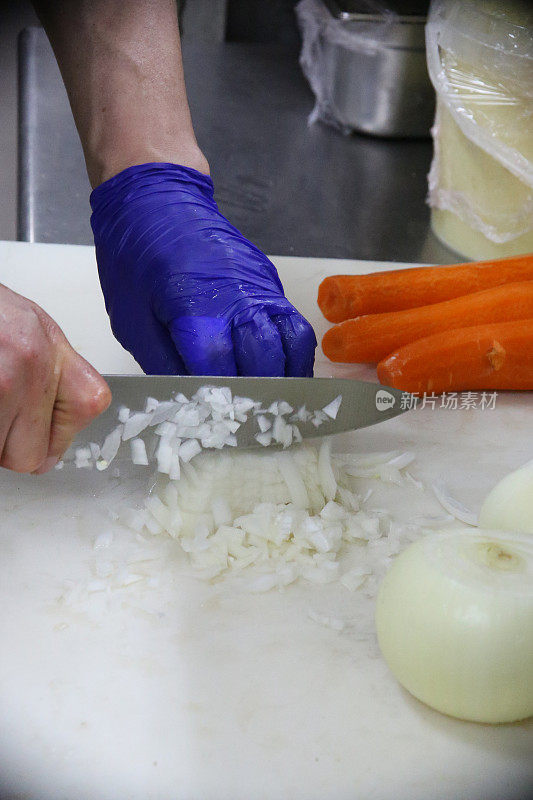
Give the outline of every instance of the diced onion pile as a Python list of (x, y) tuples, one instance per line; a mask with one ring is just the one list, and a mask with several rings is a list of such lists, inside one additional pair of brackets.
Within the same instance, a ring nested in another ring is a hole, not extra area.
[[(383, 562), (400, 550), (399, 535), (385, 513), (363, 511), (363, 499), (354, 490), (355, 478), (372, 476), (402, 482), (395, 454), (371, 466), (355, 456), (331, 456), (329, 439), (319, 447), (299, 446), (288, 452), (264, 453), (238, 452), (200, 455), (193, 464), (184, 464), (179, 481), (160, 479), (140, 510), (127, 509), (121, 516), (122, 522), (138, 532), (147, 531), (154, 535), (166, 533), (177, 539), (202, 577), (210, 579), (254, 565), (261, 572), (250, 584), (251, 591), (263, 591), (288, 585), (301, 577), (316, 583), (327, 583), (339, 579), (350, 590), (359, 589), (375, 571), (376, 562)], [(346, 543), (370, 546), (360, 559), (360, 565), (341, 575), (338, 557)]]
[[(167, 534), (178, 540), (199, 576), (209, 580), (250, 567), (249, 589), (259, 592), (286, 586), (300, 578), (322, 584), (338, 580), (351, 592), (365, 585), (366, 592), (375, 593), (376, 582), (400, 547), (400, 528), (383, 512), (364, 510), (364, 499), (356, 491), (357, 478), (375, 478), (401, 485), (409, 480), (403, 471), (415, 459), (411, 453), (351, 454), (331, 455), (330, 440), (324, 439), (320, 447), (298, 444), (288, 450), (289, 445), (302, 441), (297, 423), (311, 423), (316, 427), (337, 416), (342, 398), (338, 397), (321, 410), (294, 409), (282, 399), (265, 408), (250, 398), (232, 397), (230, 389), (205, 386), (189, 400), (180, 393), (171, 401), (159, 402), (149, 397), (143, 412), (120, 409), (118, 426), (107, 436), (101, 448), (92, 443), (75, 451), (75, 465), (106, 470), (125, 441), (129, 443), (134, 464), (155, 465), (160, 476), (141, 509), (127, 509), (119, 514), (120, 521), (138, 533)], [(279, 444), (285, 449), (245, 451), (235, 449), (237, 429), (252, 416), (255, 420), (259, 445)], [(346, 545), (359, 546), (357, 564), (341, 572), (339, 557)]]

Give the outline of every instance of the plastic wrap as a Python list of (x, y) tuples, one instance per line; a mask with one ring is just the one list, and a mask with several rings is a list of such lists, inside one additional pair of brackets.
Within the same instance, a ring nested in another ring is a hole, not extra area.
[(378, 2), (368, 0), (362, 4), (371, 17), (368, 21), (351, 21), (349, 26), (341, 20), (334, 18), (320, 0), (301, 0), (295, 7), (303, 42), (299, 62), (317, 100), (309, 118), (310, 125), (320, 120), (348, 134), (354, 130), (354, 126), (336, 99), (331, 54), (332, 48), (338, 47), (345, 51), (373, 55), (383, 47), (389, 36), (391, 28), (397, 20), (397, 15)]
[(462, 223), (478, 234), (497, 245), (521, 241), (524, 249), (528, 249), (529, 234), (533, 234), (533, 5), (527, 1), (485, 2), (478, 0), (433, 0), (426, 30), (426, 45), (429, 75), (437, 93), (437, 111), (433, 133), (435, 148), (429, 179), (429, 203), (435, 209), (456, 215)]

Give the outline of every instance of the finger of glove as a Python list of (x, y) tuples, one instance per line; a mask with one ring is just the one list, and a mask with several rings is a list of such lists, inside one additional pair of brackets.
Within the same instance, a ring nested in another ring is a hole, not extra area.
[(280, 336), (286, 359), (285, 375), (289, 377), (312, 377), (317, 340), (313, 328), (304, 317), (297, 313), (274, 315), (272, 319), (276, 326)]
[(153, 375), (180, 375), (187, 374), (187, 370), (183, 360), (178, 352), (169, 332), (159, 321), (154, 319), (151, 325), (143, 328), (139, 324), (140, 336), (133, 347), (128, 348), (145, 373)]
[(237, 367), (235, 361), (230, 328), (225, 320), (217, 318), (203, 317), (178, 317), (170, 322), (169, 328), (172, 339), (185, 365), (187, 372), (192, 375), (208, 375), (231, 376), (237, 375)]
[(281, 377), (285, 375), (285, 355), (278, 329), (265, 311), (260, 310), (247, 322), (233, 328), (233, 338), (235, 358), (239, 375), (273, 377)]

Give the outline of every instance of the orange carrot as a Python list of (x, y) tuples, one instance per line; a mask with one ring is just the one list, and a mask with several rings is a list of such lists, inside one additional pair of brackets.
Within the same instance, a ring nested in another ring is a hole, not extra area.
[(420, 267), (391, 270), (363, 275), (339, 275), (328, 277), (319, 285), (318, 304), (327, 321), (336, 323), (365, 314), (394, 311), (437, 303), (506, 283), (533, 280), (533, 254), (483, 262), (459, 264), (441, 267)]
[(328, 330), (322, 343), (324, 354), (334, 362), (378, 362), (394, 350), (418, 339), (443, 331), (480, 324), (509, 321), (519, 319), (533, 318), (533, 280), (508, 284), (440, 303), (401, 311), (363, 316), (348, 320)]
[(421, 394), (471, 390), (533, 390), (533, 318), (522, 320), (484, 325), (441, 332), (411, 343), (397, 350), (379, 363), (377, 369), (380, 382), (405, 391)]

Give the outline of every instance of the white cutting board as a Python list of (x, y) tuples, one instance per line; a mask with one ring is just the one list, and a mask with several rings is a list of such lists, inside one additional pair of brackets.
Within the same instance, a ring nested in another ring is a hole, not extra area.
[[(251, 595), (223, 582), (212, 588), (192, 579), (175, 543), (158, 537), (141, 546), (132, 533), (109, 522), (108, 511), (127, 491), (141, 491), (84, 471), (65, 471), (40, 478), (0, 474), (0, 797), (83, 800), (360, 800), (513, 800), (526, 797), (533, 784), (533, 722), (495, 727), (462, 723), (431, 711), (399, 688), (376, 651), (372, 633), (372, 602), (339, 586), (292, 586), (283, 594)], [(364, 450), (413, 449), (418, 456), (413, 473), (427, 481), (443, 477), (453, 494), (474, 509), (497, 478), (532, 457), (533, 412), (530, 395), (500, 395), (494, 411), (422, 410), (342, 438), (337, 447)], [(92, 248), (0, 243), (0, 281), (40, 303), (62, 326), (73, 344), (102, 372), (139, 372), (133, 361), (112, 338), (99, 291)], [(275, 258), (288, 294), (322, 335), (326, 327), (315, 306), (317, 285), (324, 275), (339, 272), (365, 272), (391, 265), (315, 259)], [(128, 569), (143, 572), (152, 578), (105, 596), (76, 597), (76, 587), (86, 586), (95, 568), (109, 558), (124, 562), (151, 558)], [(418, 512), (438, 513), (437, 504), (422, 492), (377, 489), (374, 501), (404, 520)], [(339, 615), (348, 622), (341, 634), (308, 619), (309, 609)], [(330, 366), (319, 353), (318, 374), (376, 376), (367, 368)], [(95, 538), (102, 532), (114, 533), (110, 548), (94, 549)], [(66, 603), (60, 600), (67, 584), (75, 586)]]

